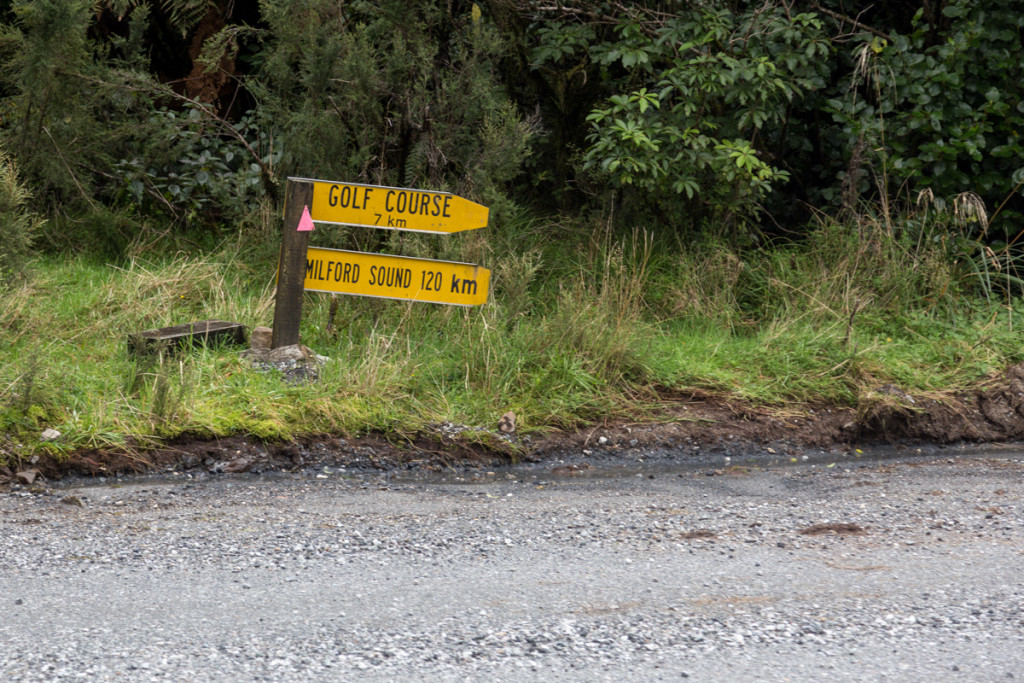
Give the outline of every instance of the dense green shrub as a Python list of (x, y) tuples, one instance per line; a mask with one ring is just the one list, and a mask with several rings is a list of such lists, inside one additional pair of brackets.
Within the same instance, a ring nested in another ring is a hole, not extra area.
[(261, 68), (248, 83), (283, 147), (286, 173), (376, 184), (447, 189), (489, 200), (495, 199), (521, 170), (521, 162), (528, 153), (532, 127), (503, 94), (494, 63), (504, 44), (494, 27), (473, 13), (471, 3), (403, 2), (355, 2), (266, 0), (260, 5), (269, 30)]
[(10, 283), (19, 271), (20, 265), (29, 254), (35, 237), (44, 223), (29, 206), (31, 195), (20, 179), (14, 161), (0, 148), (0, 288)]
[(821, 23), (814, 14), (790, 14), (780, 6), (736, 12), (713, 4), (694, 3), (695, 8), (670, 15), (636, 13), (624, 17), (617, 26), (618, 40), (594, 48), (598, 62), (607, 67), (619, 66), (630, 76), (618, 85), (626, 90), (614, 95), (587, 116), (592, 124), (583, 169), (602, 171), (616, 187), (635, 186), (647, 203), (662, 207), (662, 215), (685, 226), (685, 216), (692, 215), (695, 204), (728, 227), (738, 218), (751, 218), (772, 190), (790, 176), (768, 152), (769, 137), (785, 122), (791, 104), (806, 89), (822, 82), (815, 66), (830, 54)]
[[(970, 190), (980, 196), (992, 212), (1008, 198), (1010, 202), (994, 227), (1012, 235), (1020, 230), (1021, 188), (1024, 183), (1024, 143), (1019, 135), (1024, 128), (1024, 17), (1018, 4), (1009, 0), (952, 0), (940, 4), (942, 13), (929, 16), (922, 9), (914, 15), (907, 33), (866, 36), (853, 50), (856, 63), (847, 90), (829, 100), (825, 107), (840, 125), (842, 146), (851, 162), (848, 184), (863, 194), (874, 188), (882, 195), (894, 195), (907, 186), (914, 190), (928, 187), (940, 202)], [(838, 188), (829, 188), (825, 195), (835, 195)]]
[[(246, 121), (229, 123), (210, 108), (180, 95), (170, 86), (159, 83), (144, 57), (152, 41), (150, 7), (137, 3), (119, 3), (121, 33), (108, 33), (93, 2), (55, 0), (24, 0), (14, 3), (14, 22), (0, 29), (0, 112), (0, 136), (40, 201), (57, 220), (48, 241), (59, 248), (90, 248), (81, 229), (65, 230), (68, 225), (86, 225), (92, 218), (116, 214), (131, 219), (132, 214), (184, 230), (213, 225), (242, 216), (259, 193), (253, 180), (272, 159), (258, 131)], [(101, 229), (92, 247), (106, 256), (123, 250), (134, 238), (134, 230)], [(123, 242), (119, 249), (110, 243), (109, 237)], [(170, 8), (172, 18), (185, 21)]]
[(91, 75), (91, 47), (86, 37), (92, 13), (87, 0), (22, 0), (12, 4), (16, 23), (0, 29), (0, 90), (4, 95), (3, 141), (10, 154), (16, 158), (21, 171), (45, 200), (62, 202), (72, 197), (92, 199), (94, 191), (91, 174), (82, 172), (80, 164), (88, 164), (101, 147), (104, 136), (100, 128), (101, 122), (86, 100), (93, 85), (87, 78)]
[(267, 132), (258, 129), (251, 115), (234, 124), (223, 121), (208, 108), (188, 100), (181, 109), (161, 107), (150, 114), (151, 137), (138, 155), (118, 161), (115, 168), (122, 181), (116, 199), (133, 203), (141, 211), (164, 214), (168, 218), (189, 225), (239, 220), (257, 204), (265, 189), (262, 181), (266, 172), (272, 172), (283, 154), (279, 145), (275, 150)]
[[(804, 238), (812, 208), (857, 210), (859, 200), (886, 206), (929, 188), (938, 202), (971, 190), (987, 205), (993, 228), (969, 236), (996, 249), (1017, 237), (1024, 205), (1024, 150), (1017, 134), (1024, 125), (1024, 21), (1013, 0), (946, 0), (920, 8), (892, 3), (852, 13), (840, 0), (713, 3), (707, 0), (543, 3), (524, 0), (383, 1), (269, 0), (251, 4), (181, 0), (15, 0), (6, 4), (0, 31), (0, 138), (51, 221), (52, 231), (87, 214), (160, 224), (156, 232), (223, 234), (264, 215), (266, 201), (277, 202), (288, 174), (455, 191), (493, 206), (492, 225), (505, 225), (516, 204), (609, 220), (623, 227), (656, 223), (688, 235), (716, 231), (734, 245), (754, 244), (764, 231)], [(184, 74), (203, 72), (233, 84), (230, 99), (188, 97)], [(47, 243), (78, 249), (59, 232)]]

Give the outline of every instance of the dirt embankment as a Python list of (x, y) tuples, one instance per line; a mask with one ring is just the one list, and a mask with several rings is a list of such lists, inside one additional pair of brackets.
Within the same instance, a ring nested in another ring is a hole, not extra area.
[[(265, 443), (243, 436), (215, 440), (181, 439), (161, 449), (143, 452), (113, 451), (82, 451), (65, 460), (45, 459), (23, 464), (51, 479), (71, 475), (112, 475), (116, 473), (195, 470), (226, 474), (339, 466), (351, 468), (438, 468), (456, 465), (490, 465), (518, 461), (537, 461), (569, 455), (583, 459), (626, 452), (632, 449), (659, 449), (671, 456), (721, 452), (741, 454), (756, 449), (792, 454), (811, 449), (840, 449), (879, 444), (929, 444), (1013, 442), (1024, 439), (1024, 363), (961, 395), (911, 396), (891, 384), (866, 392), (858, 407), (804, 406), (775, 409), (693, 395), (675, 397), (657, 422), (631, 423), (608, 421), (576, 431), (519, 437), (493, 429), (444, 424), (413, 436), (388, 437), (373, 434), (351, 438), (326, 435), (285, 443)], [(0, 471), (0, 481), (15, 473)]]

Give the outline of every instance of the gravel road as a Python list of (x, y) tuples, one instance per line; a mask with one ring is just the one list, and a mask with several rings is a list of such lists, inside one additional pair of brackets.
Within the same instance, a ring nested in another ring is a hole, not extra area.
[(911, 460), (868, 461), (836, 456), (840, 461), (737, 467), (724, 462), (714, 469), (604, 467), (575, 472), (546, 466), (403, 480), (331, 469), (302, 476), (234, 476), (123, 481), (113, 485), (0, 492), (0, 681), (202, 681), (493, 680), (968, 681), (1024, 680), (1024, 452), (976, 455), (952, 451)]

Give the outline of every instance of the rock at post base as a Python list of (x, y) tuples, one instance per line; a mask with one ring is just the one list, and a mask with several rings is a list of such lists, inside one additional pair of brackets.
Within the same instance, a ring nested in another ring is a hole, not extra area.
[(280, 371), (285, 379), (290, 382), (313, 381), (319, 379), (320, 369), (329, 359), (316, 353), (302, 344), (294, 344), (273, 349), (265, 348), (252, 348), (242, 352), (241, 356), (250, 361), (255, 369), (264, 371), (274, 369)]
[(255, 350), (270, 349), (272, 338), (272, 329), (264, 326), (258, 326), (253, 329), (250, 336), (250, 349)]

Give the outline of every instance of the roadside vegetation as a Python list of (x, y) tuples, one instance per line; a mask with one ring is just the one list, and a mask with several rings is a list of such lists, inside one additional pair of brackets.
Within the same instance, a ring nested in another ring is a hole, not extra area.
[[(100, 448), (146, 449), (177, 437), (246, 434), (273, 441), (317, 434), (381, 432), (397, 440), (444, 421), (493, 429), (504, 412), (514, 410), (520, 432), (578, 427), (605, 419), (658, 420), (680, 396), (717, 397), (795, 412), (814, 406), (864, 406), (885, 386), (939, 400), (1023, 360), (1020, 264), (1024, 176), (1021, 18), (1009, 1), (932, 3), (933, 16), (894, 6), (851, 15), (835, 3), (533, 3), (528, 1), (379, 3), (267, 0), (243, 11), (232, 3), (0, 1), (0, 461)], [(444, 237), (320, 225), (312, 238), (315, 245), (478, 263), (493, 270), (490, 302), (472, 309), (307, 293), (304, 302), (301, 342), (329, 359), (318, 381), (290, 383), (275, 372), (260, 372), (229, 346), (138, 359), (127, 351), (130, 333), (204, 319), (271, 325), (283, 182), (289, 175), (451, 191), (492, 208), (488, 228)]]

